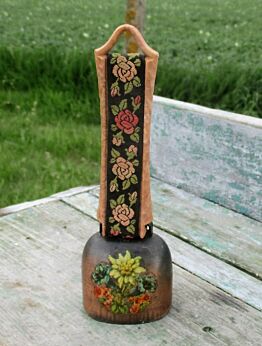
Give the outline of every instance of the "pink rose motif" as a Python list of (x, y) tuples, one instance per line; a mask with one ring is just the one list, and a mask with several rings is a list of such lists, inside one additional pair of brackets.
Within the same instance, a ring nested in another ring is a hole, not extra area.
[(131, 81), (137, 73), (136, 67), (135, 67), (134, 63), (128, 60), (127, 59), (125, 56), (118, 56), (116, 61), (116, 65), (114, 66), (112, 71), (115, 77), (119, 78), (123, 83), (126, 83), (127, 81)]
[(119, 87), (117, 86), (115, 86), (111, 88), (111, 96), (114, 97), (117, 95), (119, 95), (120, 97), (119, 91)]
[(123, 204), (119, 205), (115, 208), (112, 211), (112, 212), (114, 219), (122, 225), (124, 226), (128, 226), (130, 224), (130, 220), (133, 218), (134, 214), (134, 210), (127, 205), (126, 204)]
[(122, 180), (129, 179), (135, 172), (134, 166), (133, 166), (132, 162), (127, 161), (126, 159), (122, 157), (118, 157), (116, 160), (116, 162), (113, 166), (112, 168), (112, 172), (120, 179)]
[(130, 145), (128, 149), (129, 154), (130, 153), (133, 153), (136, 157), (137, 153), (138, 148), (134, 145)]
[(114, 145), (119, 146), (122, 144), (122, 139), (120, 138), (113, 137), (112, 142)]
[(137, 105), (141, 103), (141, 95), (140, 97), (139, 95), (135, 97), (134, 100), (134, 104)]
[(122, 130), (127, 134), (131, 134), (134, 132), (135, 128), (138, 123), (139, 119), (137, 115), (131, 112), (130, 110), (126, 109), (121, 111), (115, 116), (115, 121), (118, 128)]

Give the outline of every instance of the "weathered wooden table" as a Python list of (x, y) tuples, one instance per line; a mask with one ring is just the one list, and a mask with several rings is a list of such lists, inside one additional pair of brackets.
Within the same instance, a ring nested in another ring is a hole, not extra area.
[[(174, 274), (173, 303), (170, 314), (160, 321), (142, 325), (123, 326), (100, 323), (88, 317), (82, 308), (81, 275), (81, 255), (86, 239), (99, 230), (96, 215), (99, 187), (95, 186), (76, 188), (41, 200), (1, 209), (0, 227), (1, 235), (0, 249), (1, 267), (0, 346), (61, 345), (198, 345), (262, 345), (262, 329), (261, 244), (261, 181), (261, 154), (258, 150), (262, 126), (259, 121), (237, 116), (238, 122), (230, 114), (188, 105), (155, 97), (152, 145), (152, 190), (155, 232), (166, 240), (172, 253)], [(234, 149), (238, 155), (239, 169), (234, 162)], [(165, 162), (169, 153), (173, 154), (173, 162)], [(224, 139), (218, 146), (219, 136)], [(217, 184), (216, 190), (211, 184)]]

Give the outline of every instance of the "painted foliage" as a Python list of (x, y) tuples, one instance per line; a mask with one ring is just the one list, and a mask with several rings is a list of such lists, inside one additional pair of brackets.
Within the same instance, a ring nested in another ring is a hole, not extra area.
[(141, 265), (142, 258), (139, 256), (133, 257), (127, 249), (124, 255), (119, 253), (117, 258), (108, 255), (108, 263), (102, 262), (97, 264), (92, 274), (92, 280), (94, 284), (94, 295), (103, 306), (109, 311), (116, 314), (135, 314), (145, 310), (151, 303), (152, 299), (152, 293), (156, 292), (157, 282), (155, 275), (147, 272), (146, 268)]

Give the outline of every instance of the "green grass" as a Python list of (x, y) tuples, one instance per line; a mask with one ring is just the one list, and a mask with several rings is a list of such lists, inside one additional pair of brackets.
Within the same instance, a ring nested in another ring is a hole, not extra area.
[[(11, 204), (41, 197), (78, 185), (85, 185), (98, 182), (99, 166), (99, 111), (96, 74), (93, 57), (93, 49), (103, 44), (115, 27), (124, 21), (125, 1), (101, 1), (97, 2), (85, 0), (65, 1), (37, 0), (2, 0), (0, 7), (0, 206)], [(262, 117), (262, 42), (261, 38), (262, 24), (261, 20), (262, 4), (261, 0), (237, 0), (233, 1), (225, 0), (167, 0), (163, 2), (152, 0), (147, 2), (147, 12), (144, 35), (149, 44), (160, 52), (159, 67), (155, 94), (226, 110)]]
[[(64, 110), (63, 99), (67, 97), (66, 93), (52, 93), (48, 92), (38, 99), (37, 93), (25, 92), (27, 93), (16, 93), (9, 95), (9, 101), (5, 103), (6, 110), (0, 112), (0, 120), (1, 164), (0, 185), (2, 206), (27, 200), (38, 198), (79, 185), (88, 185), (97, 182), (99, 167), (100, 145), (100, 126), (94, 123), (88, 124), (81, 115), (77, 117), (68, 109), (65, 119), (58, 117), (59, 109)], [(52, 103), (49, 98), (51, 94), (57, 108), (55, 114), (48, 114), (52, 109)], [(0, 96), (1, 102), (5, 96), (1, 92)]]

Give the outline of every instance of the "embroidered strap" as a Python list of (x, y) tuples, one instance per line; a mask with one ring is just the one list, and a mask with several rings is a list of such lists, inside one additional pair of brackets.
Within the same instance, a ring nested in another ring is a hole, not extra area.
[(142, 168), (143, 146), (144, 108), (145, 84), (145, 60), (144, 55), (134, 54), (122, 55), (114, 53), (107, 56), (107, 117), (108, 121), (107, 126), (107, 147), (108, 151), (107, 164), (107, 190), (106, 213), (106, 236), (112, 238), (139, 238), (140, 201)]

